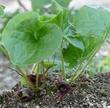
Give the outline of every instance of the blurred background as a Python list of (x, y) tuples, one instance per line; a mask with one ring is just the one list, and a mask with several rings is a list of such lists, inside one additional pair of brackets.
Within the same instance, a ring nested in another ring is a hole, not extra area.
[[(107, 40), (100, 50), (96, 55), (92, 61), (92, 63), (88, 66), (87, 71), (89, 75), (93, 76), (97, 73), (105, 72), (109, 72), (110, 70), (110, 39), (108, 38)], [(19, 77), (14, 70), (10, 69), (9, 67), (9, 63), (8, 59), (4, 56), (3, 52), (0, 48), (0, 93), (2, 93), (2, 91), (6, 89), (10, 89), (16, 84), (19, 79)], [(31, 5), (30, 0), (0, 0), (0, 4), (4, 5), (5, 7), (6, 16), (5, 16), (2, 18), (0, 18), (0, 33), (1, 33), (4, 27), (3, 25), (7, 23), (12, 17), (18, 13), (18, 11), (22, 11), (31, 10)], [(69, 8), (73, 9), (77, 9), (83, 6), (84, 5), (96, 5), (104, 7), (108, 9), (110, 9), (110, 0), (74, 0), (72, 1), (71, 1), (68, 7)]]

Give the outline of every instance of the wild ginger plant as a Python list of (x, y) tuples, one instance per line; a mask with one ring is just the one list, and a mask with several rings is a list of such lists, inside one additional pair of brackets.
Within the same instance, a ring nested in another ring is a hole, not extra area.
[[(78, 10), (73, 10), (75, 11), (70, 10), (58, 3), (58, 2), (54, 1), (54, 5), (56, 6), (56, 10), (52, 13), (52, 11), (46, 14), (42, 12), (41, 8), (42, 6), (36, 8), (35, 3), (38, 7), (37, 3), (39, 1), (32, 0), (32, 2), (33, 10), (28, 12), (23, 12), (18, 14), (11, 19), (6, 26), (3, 31), (1, 35), (1, 43), (7, 52), (8, 55), (11, 62), (16, 68), (18, 73), (22, 76), (21, 81), (22, 85), (30, 88), (35, 91), (38, 91), (41, 87), (43, 84), (43, 87), (48, 86), (44, 83), (46, 83), (48, 72), (48, 70), (54, 66), (60, 64), (50, 63), (49, 58), (53, 56), (57, 53), (58, 51), (60, 56), (59, 59), (61, 68), (59, 74), (61, 77), (54, 79), (58, 89), (59, 89), (60, 93), (60, 94), (64, 94), (62, 92), (66, 93), (70, 88), (67, 83), (67, 85), (66, 86), (67, 79), (66, 75), (68, 75), (67, 71), (64, 70), (69, 69), (75, 69), (73, 73), (76, 73), (68, 79), (68, 83), (71, 83), (75, 81), (81, 74), (85, 69), (102, 45), (106, 39), (109, 35), (110, 29), (110, 13), (109, 11), (105, 9), (100, 7), (96, 8), (85, 6), (81, 8)], [(25, 69), (31, 64), (33, 67), (31, 73), (31, 74)], [(39, 72), (42, 71), (41, 73)], [(63, 91), (62, 90), (63, 87)]]

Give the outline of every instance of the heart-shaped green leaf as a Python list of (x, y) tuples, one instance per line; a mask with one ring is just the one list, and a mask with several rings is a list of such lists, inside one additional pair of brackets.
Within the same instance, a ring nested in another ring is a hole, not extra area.
[(73, 16), (73, 22), (72, 22), (74, 26), (77, 31), (77, 33), (82, 35), (83, 36), (91, 36), (89, 35), (98, 36), (102, 36), (102, 35), (110, 26), (110, 12), (105, 9), (101, 8), (95, 8), (84, 6), (86, 7), (83, 7), (76, 11)]
[(55, 52), (61, 44), (62, 39), (63, 35), (62, 31), (60, 29), (57, 25), (51, 23), (51, 24), (43, 22), (40, 21), (37, 14), (34, 12), (25, 12), (27, 13), (23, 13), (19, 14), (16, 16), (11, 20), (10, 20), (5, 29), (3, 32), (2, 37), (2, 41), (5, 47), (8, 52), (11, 59), (14, 65), (18, 65), (23, 66), (30, 64), (37, 63), (47, 58), (55, 53)]

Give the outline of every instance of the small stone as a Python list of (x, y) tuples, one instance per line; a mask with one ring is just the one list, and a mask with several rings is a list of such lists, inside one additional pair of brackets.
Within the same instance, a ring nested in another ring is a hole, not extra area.
[(41, 107), (37, 105), (36, 108), (40, 108)]

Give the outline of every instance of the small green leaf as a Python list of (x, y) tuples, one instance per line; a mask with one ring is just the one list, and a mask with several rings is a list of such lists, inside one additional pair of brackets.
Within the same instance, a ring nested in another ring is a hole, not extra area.
[(82, 41), (76, 37), (69, 36), (64, 38), (70, 43), (68, 44), (71, 44), (76, 47), (81, 49), (84, 50), (84, 46)]
[(51, 23), (51, 24), (43, 22), (38, 20), (39, 19), (38, 15), (34, 12), (25, 12), (27, 13), (23, 13), (19, 14), (9, 21), (9, 22), (3, 32), (2, 37), (2, 41), (4, 45), (4, 46), (8, 52), (13, 64), (16, 65), (24, 66), (30, 64), (37, 63), (49, 57), (54, 54), (59, 47), (60, 47), (62, 40), (63, 34), (60, 28), (56, 25)]
[(43, 62), (44, 67), (48, 69), (48, 68), (52, 68), (52, 67), (56, 66), (56, 64), (52, 62), (48, 61), (44, 61), (46, 62)]

